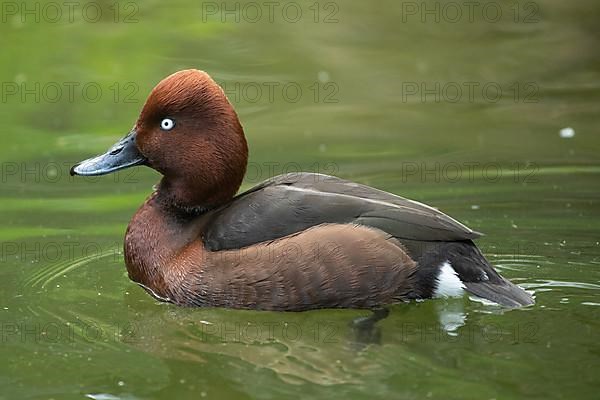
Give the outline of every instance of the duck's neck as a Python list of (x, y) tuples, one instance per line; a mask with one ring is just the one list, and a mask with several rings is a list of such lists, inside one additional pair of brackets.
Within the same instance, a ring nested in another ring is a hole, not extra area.
[(179, 293), (172, 293), (173, 289), (185, 287), (183, 280), (189, 275), (185, 263), (177, 263), (178, 254), (192, 246), (194, 252), (200, 252), (197, 256), (200, 261), (203, 256), (203, 247), (198, 240), (201, 234), (205, 213), (199, 210), (203, 207), (191, 207), (197, 211), (190, 212), (189, 210), (176, 207), (166, 201), (159, 190), (149, 197), (136, 213), (129, 224), (125, 238), (125, 260), (130, 278), (148, 289), (157, 297), (172, 300), (179, 297)]
[(165, 209), (173, 208), (194, 214), (212, 209), (229, 202), (236, 194), (244, 177), (247, 157), (243, 156), (237, 161), (232, 161), (227, 167), (216, 163), (214, 171), (197, 171), (192, 168), (188, 171), (173, 173), (163, 177), (158, 185), (157, 196)]

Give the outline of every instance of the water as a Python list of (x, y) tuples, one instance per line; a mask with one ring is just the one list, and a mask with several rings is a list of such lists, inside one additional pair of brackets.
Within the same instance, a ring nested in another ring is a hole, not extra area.
[[(68, 399), (275, 398), (428, 398), (441, 399), (594, 398), (598, 392), (600, 292), (599, 181), (599, 112), (600, 89), (598, 7), (595, 2), (491, 2), (487, 16), (475, 11), (472, 21), (464, 9), (458, 20), (445, 3), (427, 2), (433, 14), (424, 13), (420, 2), (297, 2), (303, 14), (296, 23), (292, 8), (277, 7), (271, 20), (263, 3), (239, 3), (240, 18), (221, 13), (222, 3), (148, 2), (138, 3), (101, 2), (99, 19), (92, 8), (75, 7), (71, 21), (65, 5), (58, 20), (47, 2), (22, 18), (21, 3), (3, 2), (1, 30), (2, 136), (0, 312), (1, 334), (0, 398)], [(477, 242), (504, 275), (535, 293), (536, 306), (511, 312), (465, 298), (396, 305), (372, 332), (358, 332), (350, 323), (369, 312), (353, 310), (324, 310), (302, 313), (283, 313), (181, 308), (157, 303), (127, 278), (122, 255), (122, 239), (127, 223), (159, 177), (155, 172), (139, 168), (100, 178), (69, 178), (70, 164), (100, 152), (129, 131), (151, 87), (170, 72), (189, 67), (205, 69), (224, 86), (244, 124), (252, 154), (244, 189), (274, 174), (304, 170), (334, 174), (432, 204), (487, 235)], [(498, 7), (503, 15), (497, 22), (492, 11)]]

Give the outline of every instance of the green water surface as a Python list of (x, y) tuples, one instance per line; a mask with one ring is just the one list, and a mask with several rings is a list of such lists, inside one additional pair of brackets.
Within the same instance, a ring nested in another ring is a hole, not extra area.
[[(106, 1), (68, 6), (61, 2), (2, 2), (0, 29), (1, 130), (0, 163), (0, 399), (350, 399), (598, 399), (600, 356), (600, 52), (599, 7), (598, 1), (480, 2), (471, 15), (464, 3), (381, 1), (214, 2)], [(103, 151), (130, 130), (149, 91), (162, 77), (184, 68), (205, 69), (223, 86), (241, 117), (251, 150), (245, 189), (275, 174), (304, 170), (333, 174), (428, 203), (486, 234), (478, 243), (501, 273), (534, 293), (536, 306), (509, 311), (463, 298), (396, 305), (373, 332), (356, 332), (350, 322), (370, 312), (353, 310), (324, 310), (301, 313), (285, 313), (181, 308), (156, 302), (126, 277), (121, 245), (128, 220), (152, 189), (159, 174), (142, 167), (99, 178), (70, 178), (69, 165)]]

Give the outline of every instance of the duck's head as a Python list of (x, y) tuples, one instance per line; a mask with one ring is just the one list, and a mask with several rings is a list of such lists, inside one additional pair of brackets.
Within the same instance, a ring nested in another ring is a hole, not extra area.
[(134, 127), (128, 134), (105, 153), (77, 164), (71, 170), (71, 175), (102, 175), (137, 165), (147, 165), (164, 175), (158, 189), (160, 197), (176, 206), (187, 208), (211, 208), (224, 203), (233, 197), (239, 188), (245, 173), (248, 155), (247, 145), (242, 127), (234, 110), (221, 88), (204, 72), (196, 70), (184, 70), (168, 76), (153, 89), (146, 102)]

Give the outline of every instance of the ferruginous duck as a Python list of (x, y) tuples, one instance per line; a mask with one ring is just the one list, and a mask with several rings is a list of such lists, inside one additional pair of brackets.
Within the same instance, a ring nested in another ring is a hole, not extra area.
[(371, 308), (414, 299), (459, 295), (465, 291), (509, 308), (534, 304), (528, 293), (499, 275), (472, 241), (482, 235), (433, 208), (377, 189), (330, 176), (311, 173), (298, 173), (276, 176), (241, 194), (236, 195), (245, 174), (248, 152), (244, 131), (232, 106), (221, 88), (204, 71), (184, 70), (167, 77), (152, 90), (133, 129), (105, 154), (83, 161), (72, 168), (71, 175), (101, 175), (137, 165), (149, 166), (164, 175), (155, 190), (133, 216), (125, 236), (125, 260), (129, 277), (158, 299), (180, 305), (294, 311), (324, 308)]

